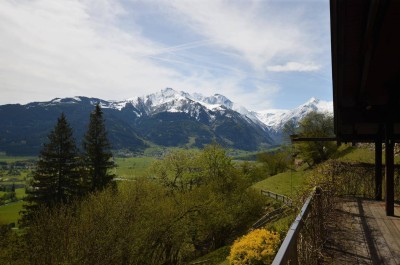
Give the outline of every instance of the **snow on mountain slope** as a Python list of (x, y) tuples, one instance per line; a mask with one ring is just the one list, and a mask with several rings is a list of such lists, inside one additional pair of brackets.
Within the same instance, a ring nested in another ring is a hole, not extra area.
[(275, 131), (280, 131), (283, 127), (289, 120), (293, 120), (297, 123), (302, 119), (309, 113), (312, 111), (315, 111), (323, 113), (328, 113), (333, 114), (333, 101), (322, 101), (317, 99), (313, 97), (307, 102), (292, 110), (274, 109), (261, 111), (256, 114), (257, 118), (261, 120), (261, 121), (271, 129)]
[[(283, 128), (284, 124), (290, 120), (297, 122), (306, 116), (309, 112), (313, 111), (333, 113), (333, 105), (332, 101), (325, 101), (319, 100), (313, 97), (305, 103), (296, 108), (291, 110), (281, 109), (272, 109), (255, 112), (249, 110), (245, 107), (233, 102), (229, 99), (221, 94), (217, 94), (210, 96), (205, 96), (199, 93), (195, 93), (191, 94), (183, 91), (177, 91), (171, 88), (166, 88), (158, 92), (140, 97), (132, 98), (122, 101), (101, 101), (102, 108), (111, 108), (121, 110), (130, 104), (138, 110), (137, 115), (153, 115), (160, 112), (179, 112), (186, 113), (199, 120), (202, 114), (208, 116), (211, 121), (214, 118), (215, 112), (223, 112), (228, 109), (237, 112), (242, 115), (250, 122), (262, 127), (266, 130), (275, 132), (279, 132)], [(71, 103), (80, 100), (79, 96), (71, 99)], [(57, 99), (50, 102), (54, 104), (62, 99)]]
[(333, 105), (332, 101), (323, 101), (313, 98), (296, 108), (291, 110), (279, 109), (272, 109), (255, 112), (249, 110), (243, 106), (233, 102), (229, 99), (221, 94), (217, 94), (210, 96), (205, 96), (199, 93), (195, 93), (191, 94), (183, 91), (177, 91), (171, 88), (166, 88), (158, 92), (143, 96), (120, 101), (108, 101), (91, 98), (79, 97), (67, 98), (63, 99), (57, 98), (49, 102), (42, 102), (37, 104), (46, 105), (53, 105), (61, 103), (77, 103), (84, 100), (88, 101), (93, 105), (99, 102), (103, 108), (109, 108), (118, 110), (122, 110), (129, 105), (132, 105), (137, 116), (148, 115), (150, 116), (162, 112), (169, 112), (174, 113), (179, 112), (186, 113), (198, 120), (205, 117), (210, 121), (214, 119), (217, 112), (222, 113), (228, 110), (234, 111), (242, 115), (248, 122), (261, 127), (266, 131), (277, 133), (281, 131), (285, 123), (291, 120), (298, 122), (310, 112), (313, 111), (333, 113)]
[(287, 115), (290, 110), (278, 109), (269, 109), (271, 110), (267, 110), (256, 112), (255, 111), (255, 116), (268, 127), (275, 127), (275, 125), (280, 123), (280, 121), (284, 119)]

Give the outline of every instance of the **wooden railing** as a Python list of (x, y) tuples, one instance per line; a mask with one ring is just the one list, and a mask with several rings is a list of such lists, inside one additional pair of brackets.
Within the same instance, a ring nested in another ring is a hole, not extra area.
[(289, 206), (292, 206), (293, 204), (292, 200), (288, 197), (284, 195), (278, 194), (270, 191), (262, 190), (261, 189), (261, 194), (283, 202), (284, 203)]
[(320, 188), (315, 188), (311, 195), (306, 200), (300, 212), (291, 226), (286, 236), (273, 261), (272, 265), (295, 264), (318, 264), (319, 256), (324, 236), (323, 233), (323, 202), (322, 193)]

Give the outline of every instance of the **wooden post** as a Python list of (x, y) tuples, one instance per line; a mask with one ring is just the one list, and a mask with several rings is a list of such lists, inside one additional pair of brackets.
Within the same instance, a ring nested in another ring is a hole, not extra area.
[(381, 141), (376, 141), (375, 144), (375, 200), (379, 201), (382, 200), (382, 145)]
[(386, 216), (394, 216), (394, 145), (392, 137), (393, 128), (393, 124), (389, 123), (386, 126), (385, 152), (385, 157), (386, 161), (385, 165), (386, 185), (385, 193), (386, 201)]

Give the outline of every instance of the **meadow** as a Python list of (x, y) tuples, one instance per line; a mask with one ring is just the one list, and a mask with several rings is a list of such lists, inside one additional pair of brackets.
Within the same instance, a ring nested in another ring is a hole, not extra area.
[(146, 172), (147, 170), (154, 161), (156, 161), (156, 158), (152, 157), (139, 157), (119, 158), (118, 157), (114, 159), (117, 166), (114, 170), (114, 174), (119, 178), (126, 179), (133, 179), (142, 176), (147, 173)]
[(258, 190), (265, 190), (290, 197), (294, 197), (297, 193), (303, 186), (305, 182), (305, 175), (308, 171), (300, 170), (298, 171), (291, 170), (269, 177), (261, 181), (254, 184), (253, 187)]
[[(6, 224), (13, 223), (18, 227), (19, 213), (23, 208), (23, 203), (22, 199), (26, 196), (25, 187), (26, 178), (30, 171), (29, 169), (18, 169), (10, 171), (9, 167), (17, 162), (27, 162), (31, 163), (37, 159), (36, 157), (20, 156), (22, 157), (14, 156), (7, 156), (4, 154), (0, 154), (0, 163), (5, 163), (8, 165), (0, 168), (0, 186), (5, 186), (9, 187), (14, 184), (18, 187), (15, 190), (17, 202), (8, 202), (4, 205), (0, 205), (0, 224)], [(117, 178), (128, 179), (133, 179), (144, 175), (149, 167), (157, 158), (152, 157), (135, 157), (123, 158), (117, 157), (115, 160), (117, 167), (113, 169)], [(4, 191), (0, 191), (0, 197), (1, 197), (9, 192)]]

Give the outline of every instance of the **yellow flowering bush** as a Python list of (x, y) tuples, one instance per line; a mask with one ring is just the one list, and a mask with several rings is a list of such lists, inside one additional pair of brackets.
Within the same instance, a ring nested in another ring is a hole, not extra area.
[(266, 230), (267, 229), (257, 229), (242, 237), (236, 240), (233, 245), (230, 252), (228, 259), (231, 265), (253, 265), (270, 264), (272, 261), (280, 244), (280, 236), (278, 233)]

